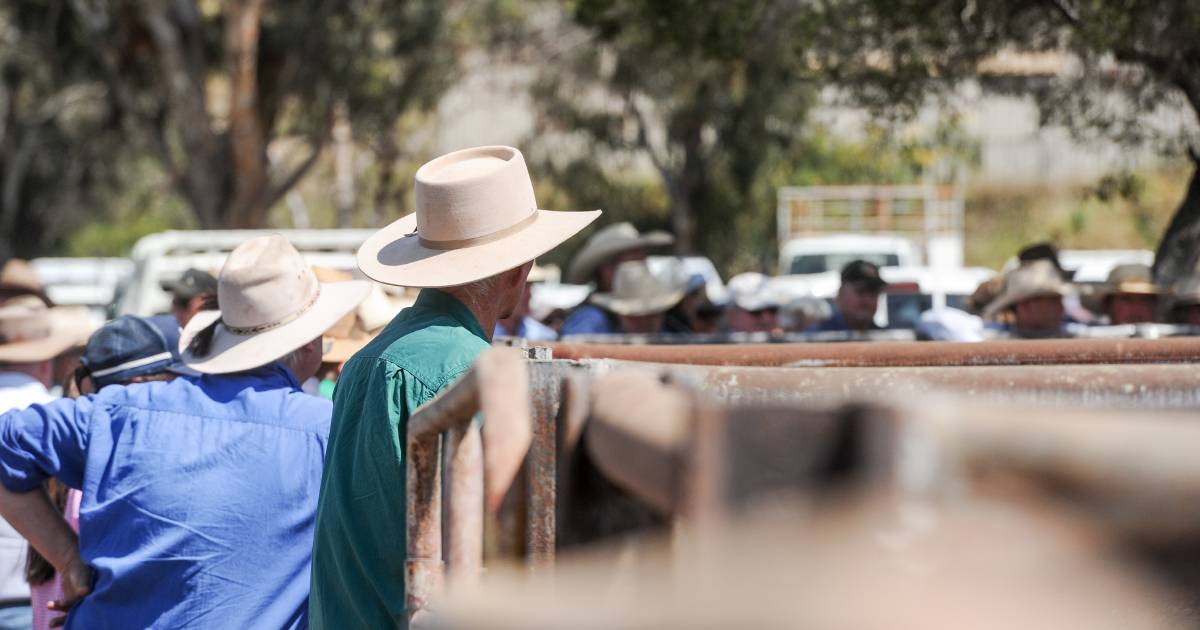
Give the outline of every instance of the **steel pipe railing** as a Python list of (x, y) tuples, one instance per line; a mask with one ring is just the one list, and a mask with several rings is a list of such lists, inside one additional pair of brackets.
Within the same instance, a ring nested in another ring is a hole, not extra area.
[(612, 359), (675, 364), (822, 367), (980, 366), (1081, 364), (1190, 363), (1200, 361), (1200, 336), (1161, 339), (1088, 339), (987, 341), (975, 343), (937, 342), (903, 343), (830, 343), (644, 346), (609, 344), (577, 344), (560, 342), (547, 344), (556, 359)]
[[(529, 445), (531, 432), (527, 368), (515, 350), (496, 348), (486, 351), (465, 375), (411, 414), (407, 426), (407, 517), (406, 604), (410, 620), (422, 614), (443, 588), (447, 578), (458, 583), (476, 581), (482, 568), (483, 512), (486, 506), (494, 510), (511, 484)], [(447, 494), (445, 540), (442, 529), (443, 493)], [(438, 444), (445, 448), (444, 485)], [(472, 418), (481, 412), (484, 419), (483, 430)]]

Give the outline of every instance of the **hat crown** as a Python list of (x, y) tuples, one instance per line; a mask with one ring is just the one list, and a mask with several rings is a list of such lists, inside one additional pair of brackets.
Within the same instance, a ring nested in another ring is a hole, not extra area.
[(1108, 284), (1114, 285), (1133, 284), (1153, 284), (1152, 270), (1150, 266), (1142, 264), (1121, 264), (1116, 266), (1111, 270), (1107, 279)]
[(1007, 292), (1016, 295), (1032, 295), (1040, 293), (1063, 293), (1066, 287), (1058, 268), (1050, 261), (1043, 259), (1037, 259), (1024, 264), (1011, 272), (1007, 280)]
[(452, 242), (485, 237), (513, 227), (536, 216), (537, 206), (532, 181), (521, 152), (515, 148), (503, 146), (487, 146), (461, 150), (444, 155), (425, 164), (417, 172), (415, 178), (416, 219), (417, 231), (423, 241)]
[(41, 300), (33, 297), (17, 297), (0, 306), (0, 344), (43, 339), (48, 338), (51, 334), (50, 311)]
[(222, 268), (218, 282), (218, 295), (222, 321), (229, 327), (247, 329), (280, 324), (300, 314), (314, 303), (320, 292), (318, 280), (295, 247), (281, 235), (274, 234), (249, 240), (233, 250)]
[(653, 275), (645, 261), (638, 260), (625, 262), (618, 266), (613, 281), (613, 289), (612, 293), (615, 298), (623, 300), (630, 299), (641, 299), (657, 297), (672, 291), (670, 287), (665, 286)]

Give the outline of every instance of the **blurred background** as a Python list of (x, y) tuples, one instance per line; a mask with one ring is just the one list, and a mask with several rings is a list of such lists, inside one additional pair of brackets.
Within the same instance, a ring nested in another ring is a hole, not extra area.
[[(602, 224), (628, 220), (643, 230), (663, 228), (676, 235), (675, 253), (704, 255), (724, 279), (746, 270), (780, 274), (834, 270), (845, 260), (879, 254), (877, 243), (806, 269), (780, 251), (794, 236), (876, 232), (914, 237), (914, 265), (1001, 268), (1023, 244), (1048, 240), (1067, 250), (1122, 250), (1097, 276), (1118, 262), (1155, 262), (1155, 279), (1164, 287), (1195, 270), (1200, 188), (1192, 192), (1200, 92), (1199, 17), (1186, 2), (1050, 0), (791, 1), (509, 0), (300, 1), (230, 0), (7, 0), (0, 13), (0, 257), (130, 257), (139, 238), (168, 230), (228, 228), (375, 228), (412, 211), (411, 182), (416, 166), (441, 153), (478, 144), (514, 144), (527, 154), (545, 209), (605, 209)], [(928, 242), (935, 204), (951, 239), (935, 247)], [(541, 262), (564, 265), (585, 240), (577, 238)], [(921, 224), (909, 235), (880, 208), (894, 208)], [(813, 189), (828, 186), (920, 186), (916, 189)], [(61, 269), (42, 262), (43, 280)], [(128, 274), (119, 260), (108, 275)], [(842, 220), (812, 224), (816, 214)]]

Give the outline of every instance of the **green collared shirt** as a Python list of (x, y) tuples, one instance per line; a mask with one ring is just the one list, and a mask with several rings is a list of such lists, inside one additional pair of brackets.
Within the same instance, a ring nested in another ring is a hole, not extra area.
[(470, 310), (455, 298), (442, 292), (425, 288), (413, 306), (402, 311), (385, 329), (346, 364), (335, 391), (333, 416), (319, 499), (314, 540), (309, 624), (313, 629), (407, 627), (405, 606), (406, 511), (405, 436), (409, 414), (463, 374), (489, 345), (488, 337)]

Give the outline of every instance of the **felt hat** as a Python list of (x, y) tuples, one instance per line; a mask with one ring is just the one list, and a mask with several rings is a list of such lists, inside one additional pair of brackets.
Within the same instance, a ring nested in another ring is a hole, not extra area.
[(566, 281), (573, 284), (586, 284), (591, 281), (597, 267), (609, 260), (631, 250), (667, 246), (673, 244), (675, 239), (671, 234), (663, 231), (653, 231), (642, 234), (629, 222), (621, 222), (603, 227), (594, 233), (576, 255), (568, 268)]
[(1060, 268), (1047, 259), (1037, 259), (1022, 265), (1007, 274), (1003, 293), (989, 303), (983, 313), (983, 317), (990, 319), (1021, 302), (1037, 297), (1048, 296), (1062, 297), (1073, 293), (1071, 285), (1064, 281)]
[(87, 338), (78, 328), (78, 320), (65, 310), (48, 308), (40, 298), (34, 295), (27, 295), (9, 299), (0, 309), (0, 363), (31, 363), (52, 359), (78, 345), (81, 337)]
[(650, 315), (667, 311), (678, 303), (685, 296), (682, 288), (666, 286), (653, 275), (644, 261), (628, 261), (618, 266), (613, 281), (613, 290), (609, 293), (596, 293), (591, 296), (592, 302), (605, 309), (620, 315), (633, 316)]
[(585, 212), (556, 212), (538, 208), (530, 175), (520, 150), (511, 147), (489, 146), (466, 149), (443, 155), (423, 165), (415, 175), (415, 211), (370, 236), (357, 252), (358, 265), (365, 275), (384, 284), (412, 287), (443, 287), (464, 285), (514, 269), (551, 250), (583, 229), (600, 215), (600, 210)]
[[(369, 283), (362, 281), (321, 283), (296, 249), (282, 235), (274, 234), (252, 239), (240, 245), (230, 253), (218, 277), (218, 298), (220, 310), (202, 311), (194, 316), (182, 333), (180, 347), (184, 364), (199, 372), (215, 374), (245, 371), (274, 361), (321, 336), (361, 303), (370, 289)], [(207, 348), (191, 347), (201, 333), (209, 338)]]

